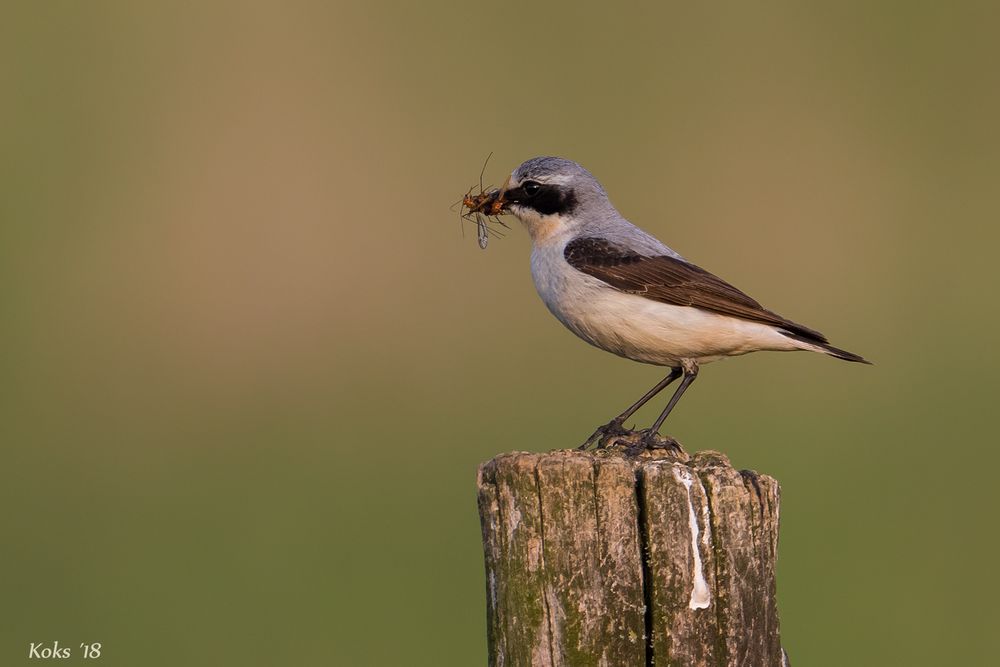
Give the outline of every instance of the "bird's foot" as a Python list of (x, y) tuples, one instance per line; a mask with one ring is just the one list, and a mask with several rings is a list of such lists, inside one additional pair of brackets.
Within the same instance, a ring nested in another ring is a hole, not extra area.
[(625, 449), (625, 455), (634, 457), (647, 450), (671, 450), (677, 453), (682, 453), (683, 450), (679, 442), (671, 436), (662, 436), (657, 432), (650, 429), (647, 429), (639, 432), (640, 438)]
[(602, 449), (606, 447), (615, 439), (633, 433), (624, 428), (621, 421), (616, 419), (598, 428), (583, 444), (578, 447), (578, 450), (586, 450), (592, 448)]

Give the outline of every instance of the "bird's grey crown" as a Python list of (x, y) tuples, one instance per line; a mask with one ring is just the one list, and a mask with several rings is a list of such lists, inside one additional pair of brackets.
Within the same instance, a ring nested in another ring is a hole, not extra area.
[(514, 172), (514, 177), (518, 183), (528, 180), (546, 180), (546, 177), (553, 176), (568, 177), (579, 185), (589, 185), (604, 193), (603, 189), (595, 177), (583, 167), (574, 161), (560, 157), (542, 156), (524, 161)]

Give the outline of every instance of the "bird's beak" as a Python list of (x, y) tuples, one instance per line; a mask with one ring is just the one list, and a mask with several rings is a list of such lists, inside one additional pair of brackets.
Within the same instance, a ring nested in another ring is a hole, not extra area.
[(502, 211), (506, 211), (509, 203), (507, 199), (507, 195), (510, 188), (511, 175), (508, 175), (499, 190), (496, 201), (500, 202), (501, 208)]
[(511, 176), (508, 176), (504, 183), (499, 190), (498, 200), (502, 205), (502, 210), (506, 212), (510, 209), (510, 205), (519, 203), (523, 193), (520, 187), (511, 187)]

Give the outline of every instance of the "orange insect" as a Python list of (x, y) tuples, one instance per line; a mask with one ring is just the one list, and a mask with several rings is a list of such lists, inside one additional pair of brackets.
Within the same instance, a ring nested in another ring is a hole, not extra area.
[(508, 227), (499, 217), (504, 211), (505, 202), (503, 196), (503, 192), (497, 188), (485, 189), (482, 179), (487, 164), (492, 154), (492, 152), (484, 164), (480, 175), (479, 194), (473, 194), (474, 185), (466, 194), (461, 201), (463, 209), (460, 217), (477, 225), (479, 246), (484, 250), (487, 246), (490, 233), (501, 238), (503, 233), (489, 227), (488, 221), (491, 220), (504, 227)]
[(465, 195), (462, 202), (464, 207), (469, 210), (463, 215), (483, 214), (489, 217), (495, 217), (499, 215), (503, 212), (504, 201), (500, 190), (496, 188), (484, 191), (482, 189), (479, 194), (472, 194), (471, 190)]

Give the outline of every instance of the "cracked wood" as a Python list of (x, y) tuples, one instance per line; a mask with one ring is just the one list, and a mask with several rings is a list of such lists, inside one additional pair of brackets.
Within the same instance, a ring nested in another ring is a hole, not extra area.
[(725, 456), (714, 452), (675, 456), (664, 452), (648, 453), (635, 460), (613, 451), (582, 452), (572, 451), (503, 454), (479, 467), (478, 486), (486, 566), (488, 663), (495, 667), (521, 665), (557, 666), (714, 665), (782, 665), (774, 580), (777, 541), (779, 487), (773, 478), (732, 468)]

